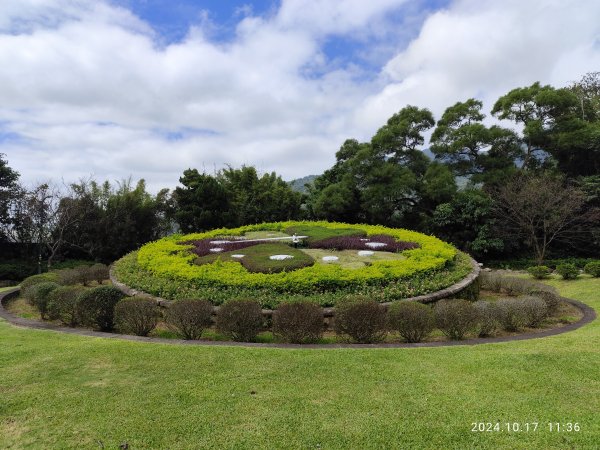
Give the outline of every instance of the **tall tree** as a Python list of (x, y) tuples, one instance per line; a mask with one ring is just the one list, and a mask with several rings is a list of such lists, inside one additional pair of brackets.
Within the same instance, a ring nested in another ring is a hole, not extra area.
[(489, 128), (482, 123), (485, 116), (481, 111), (483, 102), (471, 98), (464, 102), (459, 102), (445, 110), (434, 131), (431, 138), (431, 150), (435, 155), (437, 160), (449, 165), (457, 176), (470, 176), (474, 182), (497, 182), (502, 176), (513, 172), (515, 168), (515, 159), (520, 156), (521, 152), (517, 136), (513, 131), (495, 125)]
[(579, 112), (581, 119), (590, 122), (595, 122), (600, 121), (600, 72), (591, 72), (586, 74), (578, 81), (571, 84), (568, 89), (575, 94), (579, 102)]
[(417, 175), (423, 175), (427, 167), (427, 161), (420, 148), (424, 143), (423, 133), (435, 125), (435, 121), (431, 112), (427, 109), (408, 105), (388, 119), (387, 123), (379, 129), (370, 142), (375, 156), (381, 159), (402, 165), (408, 168)]
[(492, 110), (492, 114), (501, 119), (507, 119), (523, 126), (523, 142), (526, 149), (523, 160), (523, 168), (530, 169), (539, 166), (543, 156), (538, 154), (540, 150), (552, 154), (553, 146), (553, 135), (565, 124), (570, 124), (571, 131), (573, 131), (573, 119), (578, 103), (577, 97), (567, 89), (557, 89), (549, 85), (543, 86), (537, 82), (530, 86), (514, 89), (498, 99)]
[(498, 253), (505, 249), (506, 239), (499, 238), (492, 228), (495, 222), (492, 212), (492, 201), (488, 194), (479, 189), (470, 186), (460, 191), (446, 203), (441, 203), (435, 208), (432, 221), (432, 231), (439, 237), (452, 243), (461, 249), (472, 254), (477, 258), (489, 257), (490, 254)]
[(219, 182), (216, 178), (204, 173), (199, 173), (197, 169), (189, 169), (184, 171), (183, 175), (179, 180), (183, 187), (177, 187), (174, 192), (175, 208), (175, 219), (184, 232), (196, 232), (203, 231), (224, 226), (230, 223), (232, 213), (226, 189)]
[(0, 153), (0, 241), (7, 239), (7, 236), (1, 231), (6, 228), (9, 224), (10, 217), (9, 219), (10, 202), (15, 195), (18, 186), (17, 182), (20, 174), (8, 166), (8, 162), (5, 158), (5, 155)]
[(89, 257), (105, 262), (111, 262), (128, 252), (136, 249), (145, 243), (165, 235), (170, 231), (169, 205), (168, 190), (164, 189), (155, 196), (147, 192), (144, 179), (134, 184), (131, 179), (126, 179), (113, 186), (107, 181), (100, 185), (93, 180), (83, 180), (70, 186), (70, 192), (61, 199), (61, 206), (70, 208), (70, 214), (76, 219), (64, 234), (65, 245), (72, 251), (83, 252)]
[(492, 191), (493, 209), (499, 225), (497, 229), (499, 234), (521, 238), (533, 250), (536, 260), (541, 264), (547, 256), (548, 251), (555, 243), (560, 241), (570, 243), (589, 237), (589, 228), (584, 225), (600, 220), (593, 212), (583, 210), (585, 199), (584, 193), (578, 188), (565, 184), (564, 180), (549, 175), (535, 176), (524, 174), (516, 177), (511, 181)]
[(229, 167), (219, 172), (217, 179), (226, 191), (232, 211), (230, 226), (237, 226), (265, 222), (281, 221), (295, 219), (299, 217), (302, 199), (302, 195), (292, 190), (288, 183), (275, 173), (265, 174), (259, 177), (255, 168), (250, 166), (243, 166), (238, 169)]

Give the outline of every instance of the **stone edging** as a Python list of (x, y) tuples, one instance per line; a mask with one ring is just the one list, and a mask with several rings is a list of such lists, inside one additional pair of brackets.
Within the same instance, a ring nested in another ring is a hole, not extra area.
[(357, 349), (410, 348), (431, 347), (468, 346), (534, 339), (557, 335), (575, 330), (595, 320), (597, 316), (595, 310), (582, 302), (566, 298), (561, 299), (580, 309), (583, 314), (582, 320), (560, 327), (536, 333), (525, 333), (520, 335), (494, 338), (481, 338), (456, 341), (418, 343), (410, 344), (406, 343), (386, 344), (287, 344), (249, 343), (226, 341), (191, 341), (176, 339), (153, 338), (94, 331), (85, 329), (64, 327), (50, 323), (18, 317), (7, 311), (4, 307), (4, 301), (17, 297), (20, 291), (18, 287), (14, 289), (0, 294), (0, 317), (12, 324), (21, 327), (53, 331), (91, 337), (108, 338), (121, 340), (179, 345), (245, 347), (268, 348), (309, 349)]
[[(450, 297), (459, 293), (467, 288), (475, 282), (480, 275), (481, 269), (478, 263), (471, 257), (472, 271), (462, 280), (444, 289), (423, 295), (402, 299), (402, 301), (414, 301), (424, 303), (430, 303), (441, 299)], [(151, 295), (139, 290), (133, 289), (117, 280), (114, 274), (112, 264), (109, 270), (109, 276), (112, 284), (125, 294), (131, 297), (142, 296), (154, 299), (160, 307), (168, 307), (173, 301)], [(323, 309), (324, 317), (329, 318), (335, 315), (335, 307), (327, 307)], [(270, 309), (262, 309), (263, 316), (271, 316), (274, 311)], [(219, 307), (215, 305), (212, 312), (218, 313)], [(381, 303), (386, 307), (392, 304), (391, 302)]]

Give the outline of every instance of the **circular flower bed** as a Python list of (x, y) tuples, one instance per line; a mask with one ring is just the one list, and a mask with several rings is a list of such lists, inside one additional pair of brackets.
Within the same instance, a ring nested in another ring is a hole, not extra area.
[[(322, 222), (282, 222), (247, 226), (234, 229), (218, 229), (203, 233), (171, 236), (145, 245), (139, 251), (128, 255), (115, 263), (114, 274), (119, 281), (129, 286), (166, 299), (205, 298), (217, 305), (229, 299), (246, 297), (258, 299), (264, 307), (272, 307), (285, 300), (295, 297), (307, 297), (324, 306), (333, 306), (339, 298), (350, 293), (368, 295), (382, 302), (424, 294), (444, 288), (460, 280), (470, 272), (471, 264), (466, 255), (461, 254), (452, 246), (434, 237), (407, 230), (368, 225), (356, 225)], [(290, 255), (294, 258), (270, 259), (278, 255)], [(223, 249), (218, 252), (210, 252), (214, 248)], [(335, 256), (337, 260), (322, 257)], [(262, 232), (264, 237), (254, 238)]]

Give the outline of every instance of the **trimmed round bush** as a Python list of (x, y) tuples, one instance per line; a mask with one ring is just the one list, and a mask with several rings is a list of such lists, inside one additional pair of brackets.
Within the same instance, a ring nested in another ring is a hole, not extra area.
[(550, 275), (551, 271), (549, 267), (542, 265), (538, 265), (540, 266), (533, 266), (528, 268), (527, 270), (529, 274), (533, 277), (537, 279), (547, 279)]
[(196, 340), (200, 338), (204, 330), (212, 324), (212, 318), (213, 306), (208, 300), (183, 299), (172, 303), (166, 311), (165, 320), (168, 326), (175, 331), (182, 337), (187, 340)]
[(342, 335), (347, 335), (355, 342), (363, 344), (379, 342), (385, 338), (386, 334), (386, 311), (385, 307), (376, 301), (361, 297), (352, 297), (339, 302), (336, 306), (335, 312), (334, 329), (337, 334)]
[(86, 290), (81, 295), (79, 301), (78, 313), (82, 324), (96, 328), (103, 331), (111, 331), (114, 327), (114, 312), (115, 306), (125, 295), (118, 289), (112, 286), (101, 286)]
[(512, 277), (502, 277), (502, 291), (511, 296), (516, 295), (522, 294), (527, 292), (531, 289), (532, 283), (530, 280)]
[(590, 275), (595, 278), (600, 277), (600, 261), (594, 261), (587, 263), (584, 267), (584, 272)]
[(48, 302), (50, 294), (56, 289), (60, 287), (58, 283), (49, 281), (51, 282), (45, 282), (34, 285), (28, 288), (27, 292), (31, 299), (33, 305), (36, 306), (40, 313), (42, 319), (48, 319), (47, 311), (48, 313)]
[(105, 280), (109, 279), (109, 268), (105, 264), (97, 263), (88, 268), (89, 279), (96, 281), (100, 285)]
[(543, 300), (546, 306), (548, 315), (552, 315), (556, 313), (560, 307), (561, 301), (561, 297), (551, 288), (548, 289), (544, 286), (539, 286), (541, 287), (532, 289), (527, 293), (530, 295), (539, 298)]
[(29, 288), (37, 284), (48, 282), (59, 282), (58, 275), (53, 272), (49, 272), (51, 273), (46, 273), (35, 275), (28, 277), (22, 281), (20, 285), (21, 291), (21, 295), (33, 304), (33, 298), (30, 298), (27, 292)]
[(145, 297), (122, 298), (116, 305), (114, 311), (114, 318), (117, 329), (123, 333), (141, 336), (147, 336), (156, 326), (161, 316), (161, 311), (155, 300)]
[(528, 317), (522, 301), (517, 298), (505, 298), (497, 301), (497, 306), (500, 311), (499, 317), (503, 328), (507, 331), (516, 332), (523, 328), (528, 323)]
[(497, 305), (491, 302), (481, 300), (474, 303), (474, 307), (477, 309), (478, 317), (478, 337), (487, 337), (493, 334), (500, 326), (499, 316), (500, 312)]
[(502, 288), (502, 283), (503, 277), (499, 273), (493, 272), (481, 272), (479, 279), (482, 290), (483, 289), (494, 292), (500, 292)]
[(75, 285), (80, 283), (83, 284), (84, 280), (83, 281), (81, 271), (73, 268), (71, 269), (64, 269), (57, 272), (60, 284), (67, 286)]
[(324, 327), (323, 318), (323, 312), (322, 308), (313, 302), (309, 301), (296, 301), (298, 302), (281, 303), (273, 313), (273, 333), (283, 341), (293, 343), (305, 343), (318, 341), (322, 337)]
[(545, 302), (539, 297), (528, 296), (520, 299), (523, 304), (523, 308), (527, 319), (525, 324), (526, 326), (535, 328), (539, 327), (544, 320), (548, 317), (548, 309)]
[(557, 266), (556, 270), (561, 276), (565, 280), (578, 278), (579, 274), (579, 270), (574, 264), (570, 263), (565, 263)]
[(48, 315), (51, 320), (59, 320), (65, 325), (72, 327), (77, 326), (79, 321), (77, 312), (79, 297), (84, 290), (84, 288), (80, 286), (61, 286), (50, 293), (48, 301)]
[(472, 302), (461, 299), (452, 299), (448, 300), (441, 300), (437, 302), (434, 309), (436, 326), (447, 336), (453, 340), (462, 340), (467, 333), (476, 329), (478, 322), (478, 311)]
[(259, 303), (253, 300), (232, 300), (223, 304), (219, 309), (217, 316), (216, 325), (218, 330), (235, 341), (250, 342), (255, 340), (257, 335), (262, 330), (263, 322), (262, 309)]
[(388, 310), (388, 327), (392, 330), (397, 331), (406, 342), (415, 343), (422, 341), (426, 336), (430, 334), (435, 325), (435, 322), (432, 308), (424, 304), (416, 302), (401, 301), (392, 304)]

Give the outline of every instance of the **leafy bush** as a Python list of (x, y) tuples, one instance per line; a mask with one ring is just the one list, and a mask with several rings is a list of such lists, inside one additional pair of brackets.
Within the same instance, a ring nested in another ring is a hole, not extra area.
[(213, 305), (208, 301), (204, 300), (184, 299), (173, 302), (167, 309), (165, 319), (168, 326), (173, 329), (186, 340), (195, 340), (200, 338), (205, 328), (209, 327), (212, 322)]
[(413, 343), (420, 342), (433, 330), (435, 323), (433, 312), (429, 306), (416, 302), (400, 301), (392, 304), (388, 310), (388, 324), (389, 328), (399, 333), (404, 338), (406, 342)]
[(51, 292), (58, 288), (60, 285), (57, 283), (51, 281), (47, 282), (41, 283), (31, 286), (27, 291), (30, 297), (33, 305), (36, 306), (40, 313), (42, 319), (47, 319), (48, 306), (48, 302)]
[(502, 277), (502, 291), (506, 293), (507, 295), (514, 296), (528, 292), (532, 285), (530, 281), (525, 279), (518, 278), (512, 277)]
[(542, 265), (538, 265), (540, 266), (532, 266), (527, 269), (528, 273), (532, 276), (537, 279), (545, 279), (549, 277), (551, 272), (550, 268), (547, 268), (549, 267)]
[(517, 298), (505, 298), (497, 301), (497, 306), (500, 312), (499, 318), (503, 327), (506, 331), (517, 332), (526, 325), (528, 321), (528, 317), (523, 302)]
[(79, 321), (78, 316), (78, 305), (79, 297), (84, 290), (84, 288), (77, 286), (61, 286), (51, 292), (48, 301), (47, 309), (49, 318), (53, 320), (59, 320), (65, 325), (72, 327), (77, 326)]
[(122, 298), (116, 305), (114, 309), (114, 318), (117, 329), (123, 333), (141, 336), (147, 336), (156, 326), (161, 316), (161, 311), (155, 300), (147, 297), (134, 297), (130, 298)]
[(67, 286), (75, 285), (80, 283), (83, 284), (85, 280), (82, 277), (82, 272), (74, 268), (68, 268), (56, 272), (58, 276), (60, 284)]
[(567, 280), (568, 279), (574, 279), (578, 277), (579, 275), (579, 269), (573, 264), (569, 263), (565, 263), (557, 266), (556, 271), (561, 275), (563, 279)]
[(102, 284), (103, 281), (109, 279), (109, 268), (105, 264), (97, 263), (88, 268), (89, 279), (96, 281), (98, 284)]
[(217, 329), (221, 332), (227, 335), (236, 341), (249, 342), (254, 340), (262, 328), (263, 322), (262, 310), (259, 303), (253, 300), (232, 300), (223, 304), (219, 309), (216, 322)]
[(27, 296), (27, 292), (30, 287), (40, 283), (49, 282), (59, 282), (58, 277), (56, 273), (51, 272), (49, 273), (45, 273), (31, 276), (22, 281), (20, 285), (21, 290), (22, 294), (27, 300), (32, 301), (32, 299)]
[(299, 344), (318, 341), (323, 334), (323, 311), (319, 305), (310, 301), (296, 301), (298, 302), (284, 303), (280, 304), (273, 313), (273, 333), (284, 341)]
[(111, 331), (114, 327), (114, 312), (115, 306), (125, 295), (118, 289), (112, 286), (101, 286), (86, 290), (81, 295), (79, 301), (78, 313), (83, 325), (94, 327), (104, 331)]
[(334, 329), (337, 334), (350, 336), (356, 343), (372, 343), (382, 341), (386, 335), (386, 311), (385, 307), (376, 301), (361, 297), (352, 297), (340, 302), (336, 305), (334, 325)]
[(450, 300), (441, 300), (437, 302), (434, 309), (436, 326), (447, 336), (451, 339), (456, 340), (461, 340), (468, 332), (472, 331), (477, 327), (478, 321), (478, 311), (472, 302), (461, 299), (454, 299)]
[(541, 299), (545, 304), (547, 310), (548, 316), (556, 313), (561, 303), (561, 297), (555, 292), (551, 290), (537, 289), (533, 289), (528, 292), (528, 294)]
[(496, 272), (481, 272), (479, 279), (481, 284), (481, 288), (487, 290), (494, 292), (500, 292), (502, 288), (502, 282), (503, 278), (502, 275)]
[(499, 318), (500, 312), (496, 304), (486, 301), (481, 300), (474, 303), (474, 307), (477, 309), (478, 317), (478, 337), (486, 337), (491, 335), (499, 328), (500, 324)]
[(519, 299), (523, 304), (523, 309), (525, 313), (527, 319), (525, 325), (529, 327), (537, 328), (548, 316), (548, 309), (544, 300), (538, 297), (529, 296)]
[[(524, 270), (538, 262), (532, 259), (514, 259), (512, 260), (490, 260), (486, 261), (486, 266), (501, 269)], [(545, 259), (545, 265), (554, 270), (559, 264), (570, 263), (575, 265), (579, 268), (583, 268), (588, 263), (595, 260), (588, 258), (574, 258), (553, 259)]]
[(584, 270), (585, 272), (593, 277), (600, 277), (600, 261), (594, 261), (585, 265)]

